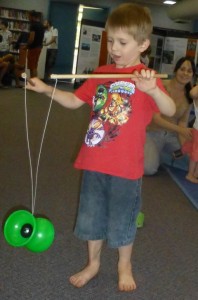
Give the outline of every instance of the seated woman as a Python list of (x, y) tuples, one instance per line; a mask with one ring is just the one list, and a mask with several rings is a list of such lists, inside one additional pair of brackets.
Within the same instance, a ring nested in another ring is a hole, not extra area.
[(2, 82), (4, 76), (8, 71), (9, 67), (9, 63), (3, 60), (3, 58), (0, 58), (0, 88), (4, 88), (5, 86)]
[(174, 152), (177, 154), (185, 140), (191, 139), (192, 135), (192, 128), (188, 128), (188, 123), (190, 111), (192, 107), (192, 99), (190, 96), (190, 91), (192, 87), (192, 83), (195, 75), (195, 63), (191, 58), (187, 57), (183, 57), (178, 60), (175, 66), (174, 73), (175, 75), (172, 79), (164, 81), (164, 85), (167, 91), (174, 101), (176, 105), (176, 114), (172, 117), (166, 117), (158, 113), (155, 114), (151, 123), (147, 129), (147, 135), (145, 147), (145, 156), (144, 175), (152, 175), (157, 173), (159, 167), (162, 162), (162, 158), (165, 152), (167, 154), (171, 157), (169, 158), (173, 157)]
[[(3, 86), (2, 80), (5, 75), (9, 73), (10, 74), (11, 74), (16, 83), (15, 87), (22, 87), (20, 84), (19, 75), (18, 75), (19, 70), (24, 70), (24, 66), (19, 64), (16, 62), (15, 61), (14, 55), (10, 54), (8, 54), (0, 58), (0, 72), (1, 70), (1, 65), (5, 67), (2, 68), (2, 73), (1, 72), (0, 75), (0, 87), (1, 85)], [(2, 74), (2, 78), (1, 79), (1, 74)]]

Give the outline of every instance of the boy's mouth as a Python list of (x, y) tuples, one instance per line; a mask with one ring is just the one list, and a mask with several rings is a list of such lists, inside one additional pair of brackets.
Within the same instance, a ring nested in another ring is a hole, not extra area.
[(122, 57), (117, 55), (112, 55), (113, 60), (116, 61), (120, 59)]

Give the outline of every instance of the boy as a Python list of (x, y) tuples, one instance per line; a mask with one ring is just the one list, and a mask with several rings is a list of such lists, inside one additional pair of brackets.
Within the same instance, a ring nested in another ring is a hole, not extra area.
[[(164, 114), (170, 116), (175, 113), (175, 106), (172, 100), (165, 92), (160, 80), (154, 79), (154, 70), (148, 70), (140, 61), (141, 53), (148, 49), (150, 35), (152, 31), (152, 23), (148, 10), (136, 4), (123, 4), (114, 10), (110, 15), (106, 24), (108, 51), (115, 64), (98, 67), (95, 73), (133, 73), (138, 77), (131, 79), (114, 79), (89, 79), (74, 93), (56, 90), (53, 98), (60, 104), (71, 109), (76, 109), (85, 103), (89, 104), (92, 109), (90, 122), (84, 142), (75, 163), (76, 167), (84, 170), (82, 183), (78, 216), (75, 228), (75, 234), (80, 238), (88, 241), (88, 263), (82, 271), (70, 277), (70, 282), (76, 287), (81, 287), (88, 283), (99, 271), (100, 263), (100, 255), (103, 242), (105, 239), (110, 247), (118, 248), (118, 287), (120, 291), (131, 291), (135, 289), (136, 285), (132, 272), (131, 258), (136, 229), (136, 218), (141, 206), (141, 180), (143, 173), (143, 153), (145, 138), (145, 128), (150, 121), (153, 113), (160, 110)], [(33, 78), (34, 87), (28, 84), (26, 88), (51, 96), (53, 88), (46, 85), (37, 78)]]

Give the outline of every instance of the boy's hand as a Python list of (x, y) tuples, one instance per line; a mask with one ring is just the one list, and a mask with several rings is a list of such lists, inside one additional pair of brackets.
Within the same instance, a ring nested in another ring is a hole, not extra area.
[(27, 78), (27, 86), (26, 86), (28, 90), (37, 91), (35, 92), (42, 93), (47, 93), (49, 89), (50, 87), (50, 89), (52, 88), (47, 85), (42, 81), (39, 78), (35, 77), (28, 80)]
[(136, 71), (133, 72), (133, 75), (137, 76), (131, 79), (135, 82), (137, 88), (142, 91), (149, 94), (151, 92), (152, 94), (152, 89), (153, 91), (156, 87), (156, 78), (154, 78), (155, 72), (154, 70), (142, 69), (140, 72)]

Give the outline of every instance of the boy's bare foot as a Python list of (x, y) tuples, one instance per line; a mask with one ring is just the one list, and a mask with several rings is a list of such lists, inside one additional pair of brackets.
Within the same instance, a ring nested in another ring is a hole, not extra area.
[(81, 271), (71, 276), (69, 280), (72, 285), (78, 288), (80, 288), (84, 286), (92, 279), (98, 274), (99, 268), (99, 264), (95, 264), (89, 264)]
[(194, 176), (191, 174), (187, 174), (186, 177), (186, 179), (193, 183), (198, 183), (198, 179)]
[(128, 292), (136, 289), (136, 284), (133, 277), (130, 263), (129, 265), (121, 266), (118, 267), (118, 288), (121, 292), (122, 291)]

